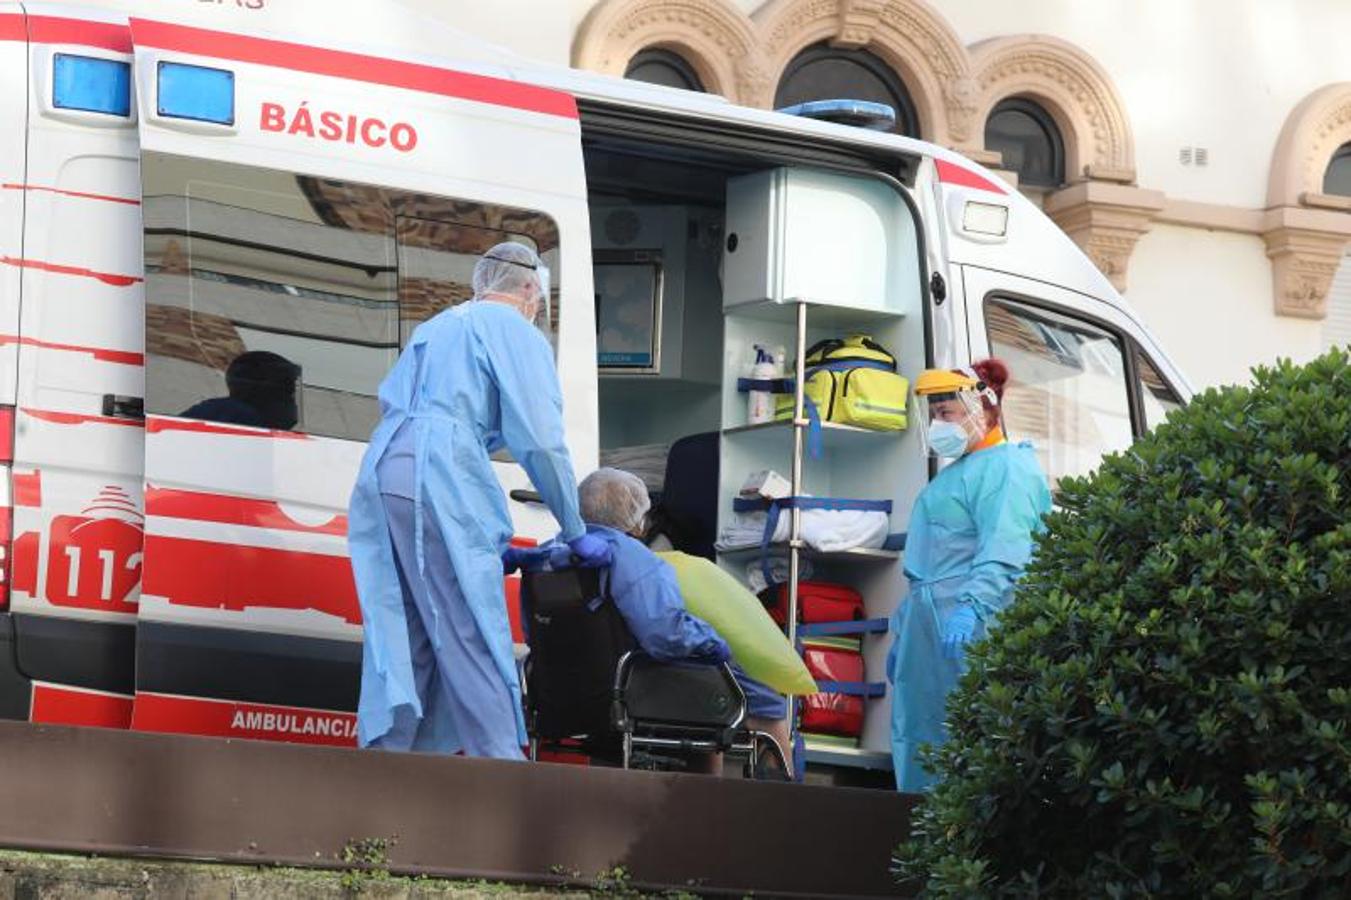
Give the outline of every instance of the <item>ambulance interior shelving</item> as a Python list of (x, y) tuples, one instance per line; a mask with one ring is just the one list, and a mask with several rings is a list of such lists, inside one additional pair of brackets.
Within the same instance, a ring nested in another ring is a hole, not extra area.
[[(895, 354), (900, 373), (913, 380), (926, 361), (920, 243), (913, 209), (899, 184), (867, 174), (777, 163), (748, 153), (737, 154), (593, 137), (585, 142), (596, 293), (601, 464), (635, 471), (653, 492), (704, 493), (715, 503), (719, 534), (732, 516), (733, 502), (748, 474), (768, 468), (789, 477), (794, 449), (790, 422), (748, 425), (746, 394), (737, 388), (755, 358), (755, 345), (787, 351), (790, 372), (797, 342), (797, 300), (807, 301), (805, 345), (862, 332)], [(890, 768), (889, 705), (885, 687), (886, 621), (903, 591), (899, 552), (873, 549), (833, 554), (803, 553), (815, 579), (853, 586), (864, 596), (866, 619), (845, 637), (859, 642), (874, 695), (866, 702), (863, 734), (857, 742), (807, 740), (808, 762), (832, 765), (834, 781), (883, 782)], [(881, 432), (827, 424), (820, 430), (820, 454), (803, 460), (804, 492), (815, 496), (892, 501), (890, 532), (904, 532), (909, 509), (929, 474), (913, 430)], [(699, 471), (691, 485), (663, 483), (672, 444), (694, 435), (715, 435), (717, 471)], [(718, 546), (717, 563), (743, 580), (762, 558), (758, 541)]]

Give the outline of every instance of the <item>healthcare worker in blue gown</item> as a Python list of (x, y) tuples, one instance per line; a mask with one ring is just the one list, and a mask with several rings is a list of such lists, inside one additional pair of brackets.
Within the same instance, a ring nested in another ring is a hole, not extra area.
[(521, 759), (526, 736), (506, 605), (501, 557), (513, 532), (506, 501), (490, 461), (490, 453), (505, 446), (523, 468), (562, 528), (561, 537), (584, 564), (603, 565), (610, 556), (605, 542), (587, 533), (579, 513), (575, 477), (564, 437), (561, 394), (550, 343), (532, 323), (547, 295), (547, 271), (535, 252), (519, 243), (500, 243), (474, 265), (472, 300), (441, 312), (417, 328), (379, 392), (382, 416), (365, 454), (350, 503), (349, 546), (364, 622), (363, 670), (358, 713), (358, 740), (363, 747)]
[(920, 744), (940, 745), (945, 739), (945, 698), (965, 670), (964, 645), (984, 636), (1013, 598), (1014, 588), (1032, 554), (1034, 536), (1052, 505), (1048, 484), (1030, 444), (1007, 442), (1002, 429), (1000, 405), (1009, 372), (1000, 360), (979, 361), (967, 370), (927, 370), (916, 380), (917, 421), (925, 425), (926, 444), (933, 455), (951, 460), (920, 494), (912, 511), (903, 561), (909, 589), (890, 621), (893, 642), (886, 665), (892, 688), (892, 742), (897, 788), (914, 793), (929, 787), (934, 779), (918, 758)]

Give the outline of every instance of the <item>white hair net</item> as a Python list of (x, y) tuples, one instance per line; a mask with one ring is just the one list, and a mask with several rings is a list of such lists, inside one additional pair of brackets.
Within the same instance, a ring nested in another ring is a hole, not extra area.
[(544, 302), (541, 274), (544, 266), (538, 255), (525, 245), (515, 242), (504, 242), (493, 247), (480, 258), (475, 265), (471, 282), (476, 300), (490, 294), (514, 298), (521, 303)]
[(636, 529), (642, 522), (650, 507), (650, 499), (644, 482), (637, 476), (629, 472), (612, 468), (599, 468), (584, 479), (578, 487), (582, 518), (587, 522), (611, 527), (626, 532)]

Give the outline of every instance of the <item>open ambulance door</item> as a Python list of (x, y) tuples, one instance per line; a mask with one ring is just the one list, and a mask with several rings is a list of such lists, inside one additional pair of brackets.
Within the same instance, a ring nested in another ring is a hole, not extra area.
[[(473, 263), (491, 245), (511, 237), (536, 245), (562, 285), (560, 360), (579, 466), (595, 457), (595, 392), (587, 221), (578, 123), (573, 97), (507, 80), (261, 38), (133, 19), (144, 222), (146, 385), (144, 574), (138, 625), (134, 728), (336, 744), (354, 743), (362, 623), (346, 550), (346, 507), (368, 436), (380, 417), (376, 392), (412, 326), (468, 296)], [(518, 534), (538, 538), (551, 534), (551, 518), (515, 503)], [(525, 487), (518, 466), (500, 465), (506, 487)]]
[(1054, 491), (1060, 478), (1088, 474), (1107, 453), (1122, 450), (1182, 403), (1182, 395), (1172, 385), (1181, 383), (1140, 326), (1118, 307), (1048, 283), (972, 266), (962, 267), (972, 359), (997, 356), (1009, 364), (1011, 379), (1003, 400), (1005, 425), (1011, 439), (1032, 440)]

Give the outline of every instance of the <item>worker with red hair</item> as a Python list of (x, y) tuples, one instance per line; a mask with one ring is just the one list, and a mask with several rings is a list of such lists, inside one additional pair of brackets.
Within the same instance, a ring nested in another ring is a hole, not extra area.
[(1003, 431), (1001, 403), (1009, 372), (1003, 361), (988, 359), (958, 370), (927, 370), (915, 381), (916, 421), (923, 429), (925, 448), (934, 456), (950, 461), (922, 491), (911, 513), (904, 565), (910, 589), (891, 619), (893, 642), (886, 666), (892, 687), (892, 744), (898, 790), (923, 791), (934, 778), (918, 761), (918, 746), (945, 741), (944, 700), (965, 669), (965, 644), (983, 637), (1012, 598), (1015, 585), (1033, 553), (1033, 537), (1051, 506), (1049, 487), (1030, 443), (1009, 443)]

